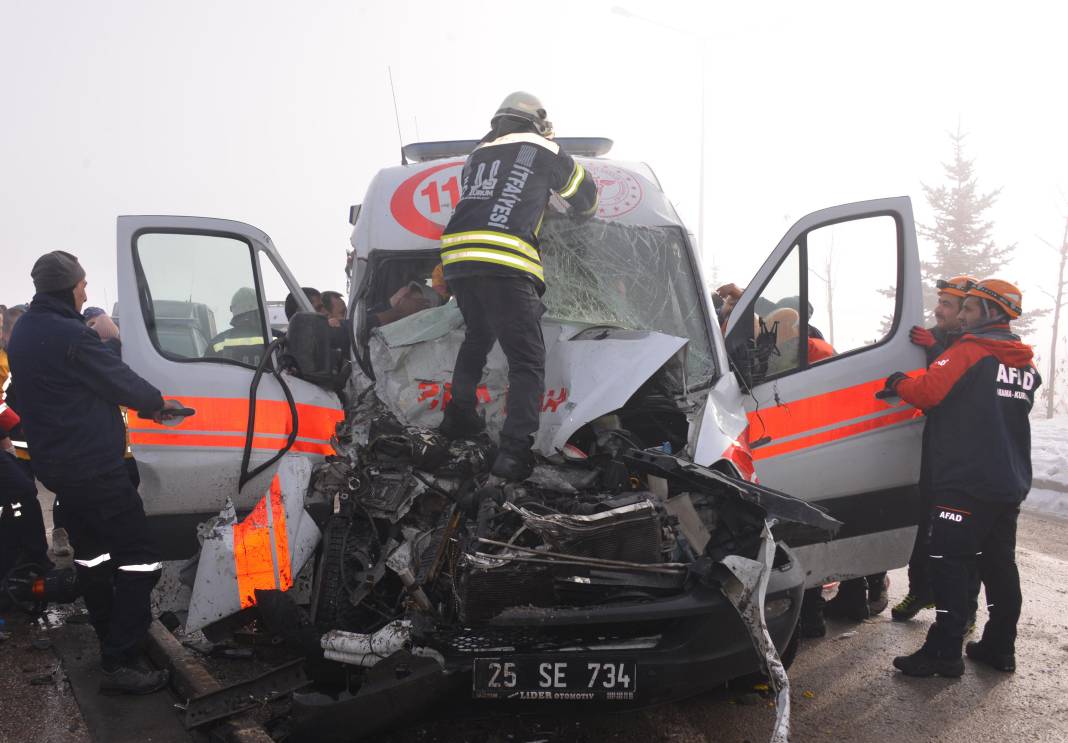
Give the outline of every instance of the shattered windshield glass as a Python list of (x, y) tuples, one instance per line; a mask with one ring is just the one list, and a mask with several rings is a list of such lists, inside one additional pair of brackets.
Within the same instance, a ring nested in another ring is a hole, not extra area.
[(699, 283), (686, 252), (681, 228), (636, 226), (594, 219), (582, 222), (548, 215), (539, 236), (540, 250), (548, 287), (543, 300), (550, 316), (558, 319), (660, 332), (689, 339), (686, 355), (688, 383), (691, 389), (708, 383), (715, 377), (715, 364), (706, 322), (699, 294)]

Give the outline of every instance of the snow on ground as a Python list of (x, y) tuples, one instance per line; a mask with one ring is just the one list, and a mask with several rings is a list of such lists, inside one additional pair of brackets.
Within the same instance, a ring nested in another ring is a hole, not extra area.
[(1022, 506), (1028, 510), (1039, 511), (1068, 518), (1068, 416), (1059, 416), (1051, 419), (1033, 418), (1031, 422), (1032, 444), (1033, 488)]

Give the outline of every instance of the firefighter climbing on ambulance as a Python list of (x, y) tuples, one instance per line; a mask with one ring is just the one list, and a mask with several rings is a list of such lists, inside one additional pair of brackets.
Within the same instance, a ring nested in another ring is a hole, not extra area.
[(989, 617), (980, 641), (967, 643), (967, 656), (1006, 673), (1015, 670), (1015, 638), (1022, 601), (1019, 577), (1014, 555), (1016, 528), (1020, 507), (1032, 484), (1029, 416), (1041, 380), (1033, 362), (1033, 350), (1010, 331), (1010, 322), (1023, 312), (1020, 289), (1005, 281), (989, 278), (968, 289), (960, 313), (963, 336), (916, 378), (897, 371), (884, 384), (904, 401), (926, 411), (927, 449), (930, 459), (930, 578), (937, 615), (923, 646), (913, 654), (895, 658), (893, 664), (907, 675), (960, 677), (964, 670), (961, 648), (969, 619), (976, 570), (985, 585)]
[(510, 481), (524, 480), (533, 467), (532, 440), (538, 429), (544, 382), (545, 349), (540, 322), (545, 309), (541, 301), (546, 285), (538, 247), (538, 235), (550, 198), (554, 192), (570, 204), (570, 213), (580, 218), (593, 216), (597, 207), (597, 188), (593, 177), (553, 140), (554, 130), (540, 101), (528, 92), (515, 92), (506, 97), (491, 120), (491, 128), (467, 160), (462, 173), (461, 197), (441, 237), (441, 256), (445, 281), (454, 295), (466, 325), (466, 334), (455, 361), (450, 400), (439, 430), (450, 439), (473, 437), (485, 428), (484, 418), (476, 412), (476, 389), (481, 380), (489, 351), (498, 340), (508, 362), (508, 404), (492, 474)]

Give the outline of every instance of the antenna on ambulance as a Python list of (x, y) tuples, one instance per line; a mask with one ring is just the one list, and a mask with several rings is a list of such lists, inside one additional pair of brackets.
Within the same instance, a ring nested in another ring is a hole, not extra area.
[(402, 165), (406, 165), (407, 163), (403, 150), (404, 145), (399, 117), (399, 112), (393, 79), (392, 77), (391, 66), (387, 66), (387, 70), (392, 94), (396, 125), (399, 143), (401, 147), (402, 161)]

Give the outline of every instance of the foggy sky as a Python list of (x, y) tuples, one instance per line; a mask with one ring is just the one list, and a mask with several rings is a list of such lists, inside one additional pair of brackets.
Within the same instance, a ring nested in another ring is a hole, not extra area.
[[(540, 95), (560, 135), (608, 136), (617, 142), (611, 156), (649, 162), (692, 231), (696, 233), (701, 62), (706, 92), (705, 279), (713, 253), (720, 278), (745, 283), (792, 221), (817, 208), (869, 198), (910, 194), (920, 222), (930, 217), (919, 183), (938, 184), (951, 151), (946, 132), (962, 125), (984, 189), (1003, 188), (992, 217), (999, 242), (1019, 242), (1016, 263), (1005, 278), (1021, 282), (1026, 308), (1052, 304), (1037, 288), (1051, 289), (1056, 258), (1036, 237), (1059, 241), (1068, 207), (1068, 157), (1063, 42), (1068, 12), (1059, 4), (897, 3), (752, 4), (726, 12), (709, 3), (601, 1), (576, 3), (414, 2), (55, 2), (0, 0), (0, 256), (0, 303), (30, 299), (29, 269), (38, 254), (60, 248), (78, 254), (88, 271), (91, 304), (115, 302), (115, 217), (120, 214), (161, 213), (224, 217), (249, 222), (268, 232), (302, 284), (343, 290), (348, 205), (359, 202), (376, 169), (399, 162), (399, 144), (386, 66), (392, 66), (404, 141), (480, 137), (501, 97), (517, 88)], [(614, 14), (616, 4), (662, 25)]]

